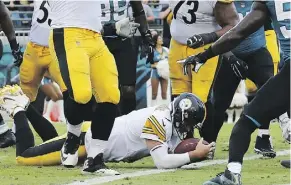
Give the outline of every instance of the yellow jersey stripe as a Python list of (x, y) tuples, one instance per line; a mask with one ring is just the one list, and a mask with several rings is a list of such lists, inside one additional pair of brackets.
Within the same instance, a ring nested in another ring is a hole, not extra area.
[(149, 122), (152, 124), (153, 128), (152, 128), (155, 133), (159, 138), (160, 140), (165, 141), (166, 140), (166, 136), (165, 133), (161, 132), (155, 124), (157, 123), (152, 122), (149, 117)]
[(154, 131), (150, 128), (143, 128), (143, 132), (144, 130), (147, 131), (153, 132)]
[(142, 133), (147, 134), (151, 134), (155, 135), (154, 131), (143, 130)]
[(162, 127), (154, 116), (150, 116), (150, 119), (156, 128), (157, 127), (161, 132), (161, 133), (165, 134), (165, 131), (163, 127)]

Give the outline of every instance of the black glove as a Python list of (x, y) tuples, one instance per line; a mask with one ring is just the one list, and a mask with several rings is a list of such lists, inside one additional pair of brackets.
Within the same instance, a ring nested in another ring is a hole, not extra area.
[(194, 55), (187, 58), (183, 63), (183, 71), (184, 75), (188, 75), (188, 67), (189, 65), (193, 65), (193, 66), (192, 70), (196, 72), (197, 73), (202, 65), (208, 60), (203, 59), (205, 58), (200, 56), (202, 55), (200, 54), (196, 55)]
[(15, 66), (20, 67), (21, 64), (23, 60), (23, 51), (22, 53), (21, 48), (18, 43), (18, 49), (16, 50), (12, 50), (12, 54), (15, 60), (14, 62)]
[(210, 33), (208, 33), (202, 34), (194, 35), (191, 37), (187, 39), (187, 46), (191, 48), (195, 49), (208, 44), (216, 41), (218, 38), (217, 34), (214, 32)]
[(143, 35), (142, 36), (141, 50), (140, 59), (147, 57), (147, 62), (149, 62), (153, 61), (154, 45), (154, 41), (153, 43), (152, 36), (150, 30), (149, 30)]
[(242, 60), (238, 58), (234, 55), (227, 56), (223, 55), (223, 60), (225, 60), (229, 62), (232, 69), (235, 75), (239, 78), (243, 80), (247, 78), (248, 65)]

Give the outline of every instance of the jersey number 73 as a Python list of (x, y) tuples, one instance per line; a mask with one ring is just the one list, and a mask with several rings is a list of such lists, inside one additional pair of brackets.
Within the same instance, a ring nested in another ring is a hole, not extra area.
[[(173, 13), (174, 20), (175, 19), (177, 19), (177, 16), (178, 12), (182, 6), (186, 4), (187, 8), (187, 12), (183, 12), (183, 14), (187, 13), (187, 17), (186, 15), (182, 15), (181, 17), (183, 21), (187, 24), (192, 24), (196, 22), (196, 16), (195, 12), (197, 12), (199, 4), (200, 3), (196, 0), (188, 0), (190, 1), (180, 0), (174, 8)], [(184, 7), (183, 10), (185, 10)]]

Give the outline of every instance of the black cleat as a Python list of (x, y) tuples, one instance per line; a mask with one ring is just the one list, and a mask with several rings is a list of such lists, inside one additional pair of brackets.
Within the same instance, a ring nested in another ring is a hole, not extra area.
[(241, 175), (240, 174), (236, 174), (231, 172), (227, 169), (223, 172), (219, 174), (214, 178), (210, 180), (203, 183), (203, 185), (242, 185), (241, 179)]
[(120, 173), (114, 170), (108, 168), (105, 164), (103, 160), (103, 155), (104, 154), (100, 153), (93, 159), (92, 157), (88, 157), (84, 163), (83, 170), (82, 169), (82, 174), (86, 175), (87, 174), (101, 174), (107, 176), (120, 175)]
[(78, 150), (80, 143), (80, 137), (78, 137), (75, 135), (69, 132), (68, 132), (66, 141), (65, 142), (61, 150), (61, 157), (62, 165), (63, 165), (68, 168), (72, 168), (76, 166), (78, 161)]
[(282, 166), (286, 168), (290, 168), (290, 165), (291, 161), (289, 160), (282, 160), (281, 163)]
[(262, 137), (258, 136), (257, 135), (255, 147), (254, 149), (255, 153), (263, 155), (265, 157), (273, 158), (276, 157), (276, 153), (273, 148), (271, 143), (270, 136), (271, 135), (262, 135)]
[(11, 130), (9, 130), (4, 133), (0, 135), (0, 148), (6, 148), (12, 146), (16, 144), (16, 138), (14, 134)]

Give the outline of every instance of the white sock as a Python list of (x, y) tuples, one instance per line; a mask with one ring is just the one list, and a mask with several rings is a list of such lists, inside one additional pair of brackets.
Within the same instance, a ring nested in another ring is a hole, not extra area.
[(0, 123), (0, 135), (8, 131), (9, 128), (7, 124), (3, 122), (5, 121), (1, 120), (3, 121)]
[(237, 162), (231, 162), (229, 163), (228, 163), (227, 167), (229, 171), (231, 171), (233, 173), (240, 174), (241, 172), (242, 164), (241, 164)]
[(88, 157), (93, 157), (93, 158), (97, 156), (98, 154), (103, 153), (104, 153), (104, 151), (107, 145), (108, 141), (107, 141), (96, 139), (91, 138), (90, 148), (88, 153)]
[(239, 119), (243, 110), (242, 108), (235, 108), (235, 124)]
[(258, 136), (261, 137), (263, 136), (261, 135), (270, 135), (269, 129), (259, 129), (258, 132)]
[(227, 123), (232, 124), (233, 123), (233, 119), (234, 109), (227, 109), (226, 112), (228, 116)]
[(67, 128), (68, 132), (69, 132), (77, 136), (78, 138), (80, 136), (81, 132), (82, 123), (78, 125), (72, 125), (68, 123), (67, 124)]
[(56, 101), (56, 102), (59, 108), (59, 120), (67, 120), (65, 119), (64, 110), (64, 101), (63, 100), (60, 100)]
[(44, 117), (49, 118), (50, 118), (50, 115), (54, 105), (54, 103), (51, 99), (47, 104), (46, 113), (45, 112)]

